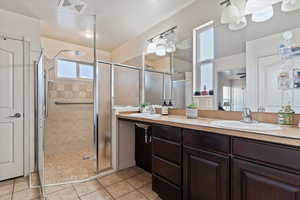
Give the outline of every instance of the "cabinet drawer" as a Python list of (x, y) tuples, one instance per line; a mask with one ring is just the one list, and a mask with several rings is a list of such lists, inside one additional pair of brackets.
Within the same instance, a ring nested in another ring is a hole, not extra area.
[(181, 141), (181, 129), (179, 128), (167, 126), (159, 125), (153, 125), (152, 128), (152, 135), (155, 137), (164, 139), (169, 140), (171, 141), (180, 143)]
[(230, 137), (228, 136), (210, 133), (201, 131), (187, 130), (183, 130), (183, 144), (190, 147), (201, 149), (211, 150), (216, 151), (228, 153), (230, 152)]
[(156, 138), (154, 137), (152, 141), (152, 153), (155, 155), (160, 157), (164, 159), (175, 163), (180, 165), (181, 163), (181, 145), (180, 145), (176, 143), (167, 141), (162, 139)]
[(152, 187), (153, 191), (157, 193), (163, 200), (181, 200), (182, 198), (181, 189), (178, 187), (172, 184), (160, 177), (155, 175), (153, 175), (152, 182)]
[(245, 157), (253, 159), (260, 161), (269, 163), (293, 169), (300, 170), (300, 150), (292, 147), (285, 146), (269, 143), (262, 142), (251, 140), (237, 138), (233, 138), (233, 154), (236, 155)]
[(181, 167), (175, 164), (169, 162), (157, 157), (158, 156), (152, 156), (152, 172), (168, 180), (169, 181), (178, 185), (181, 185)]

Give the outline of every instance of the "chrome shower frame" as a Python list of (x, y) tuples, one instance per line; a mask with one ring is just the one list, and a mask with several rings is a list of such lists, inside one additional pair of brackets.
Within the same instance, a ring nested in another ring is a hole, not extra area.
[[(142, 66), (140, 67), (123, 64), (97, 60), (96, 63), (97, 63), (94, 76), (94, 86), (95, 84), (94, 91), (94, 142), (96, 149), (96, 169), (98, 173), (111, 169), (117, 166), (113, 163), (112, 154), (110, 155), (110, 168), (104, 169), (100, 169), (101, 157), (100, 159), (99, 153), (101, 153), (99, 149), (102, 143), (107, 141), (102, 141), (102, 136), (101, 132), (103, 127), (99, 123), (101, 120), (101, 113), (104, 112), (99, 105), (101, 101), (99, 93), (101, 92), (100, 86), (101, 84), (101, 65), (108, 65), (109, 67), (110, 81), (109, 79), (110, 95), (110, 117), (109, 121), (110, 125), (110, 130), (112, 130), (112, 123), (113, 107), (115, 104), (115, 68), (124, 68), (137, 71), (139, 72), (139, 83), (138, 83), (140, 87), (138, 92), (139, 94), (139, 104), (144, 103), (145, 99), (145, 72), (149, 72), (161, 74), (163, 75), (163, 81), (165, 84), (165, 76), (168, 75), (172, 77), (172, 74), (170, 73), (153, 70), (146, 69)], [(164, 97), (166, 92), (165, 87), (164, 83), (162, 93)], [(110, 152), (112, 153), (112, 146), (113, 148), (112, 141), (110, 143)]]

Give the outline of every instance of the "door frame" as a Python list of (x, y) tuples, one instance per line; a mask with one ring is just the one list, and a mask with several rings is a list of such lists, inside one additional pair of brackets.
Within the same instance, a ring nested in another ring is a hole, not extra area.
[(23, 47), (23, 93), (24, 93), (23, 98), (23, 121), (24, 125), (23, 134), (23, 176), (26, 176), (33, 172), (35, 168), (34, 149), (34, 98), (34, 69), (33, 60), (34, 62), (33, 54), (38, 53), (31, 50), (31, 44), (30, 40), (24, 37), (20, 37), (13, 35), (6, 34), (0, 33), (0, 38), (4, 38), (21, 42)]

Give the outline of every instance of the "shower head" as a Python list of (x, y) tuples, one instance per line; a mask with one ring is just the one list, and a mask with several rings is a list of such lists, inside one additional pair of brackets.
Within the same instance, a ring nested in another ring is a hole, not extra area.
[(83, 56), (87, 54), (83, 51), (77, 50), (68, 50), (64, 49), (66, 50), (61, 50), (52, 58), (55, 59), (62, 53), (68, 53), (74, 56)]

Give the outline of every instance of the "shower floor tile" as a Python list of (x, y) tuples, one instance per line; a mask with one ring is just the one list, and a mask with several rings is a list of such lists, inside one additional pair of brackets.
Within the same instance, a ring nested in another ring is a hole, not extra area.
[[(96, 175), (94, 167), (93, 150), (91, 149), (85, 149), (79, 152), (64, 152), (60, 154), (45, 154), (45, 184), (53, 184), (69, 182), (87, 179)], [(103, 157), (104, 158), (100, 158), (102, 162), (102, 169), (110, 167), (110, 163), (107, 158)]]

